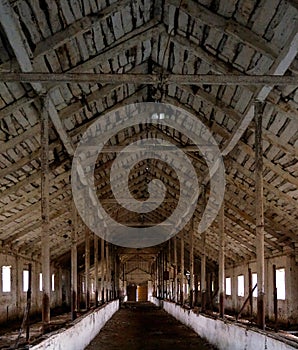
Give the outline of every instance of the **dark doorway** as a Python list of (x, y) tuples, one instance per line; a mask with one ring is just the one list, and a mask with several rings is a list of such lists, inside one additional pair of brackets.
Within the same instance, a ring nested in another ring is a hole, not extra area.
[(136, 296), (137, 286), (135, 285), (128, 285), (127, 288), (127, 301), (134, 301), (135, 303), (136, 299)]

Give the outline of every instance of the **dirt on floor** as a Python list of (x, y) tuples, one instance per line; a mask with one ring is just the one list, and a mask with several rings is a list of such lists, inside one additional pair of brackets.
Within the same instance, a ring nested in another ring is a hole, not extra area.
[(106, 324), (85, 350), (156, 350), (180, 350), (184, 349), (193, 350), (197, 350), (216, 349), (201, 338), (193, 331), (182, 324), (163, 310), (148, 302), (142, 303), (130, 303), (126, 304), (125, 308), (121, 308)]

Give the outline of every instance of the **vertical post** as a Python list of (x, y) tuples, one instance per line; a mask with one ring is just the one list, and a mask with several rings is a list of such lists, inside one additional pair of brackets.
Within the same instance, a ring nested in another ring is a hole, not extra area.
[(221, 318), (225, 317), (224, 316), (224, 306), (225, 284), (225, 235), (224, 214), (224, 204), (223, 202), (219, 212), (219, 266), (219, 313)]
[(75, 205), (75, 204), (72, 200), (72, 230), (71, 257), (71, 316), (72, 320), (75, 320), (77, 316), (77, 305), (78, 307), (77, 290), (78, 285), (77, 276), (77, 223), (77, 213)]
[(171, 258), (172, 260), (171, 253), (171, 240), (169, 240), (168, 243), (168, 259), (167, 264), (168, 278), (167, 282), (168, 288), (167, 287), (168, 295), (168, 299), (171, 300), (172, 300), (172, 296), (173, 292), (171, 286)]
[(103, 304), (105, 301), (105, 265), (104, 261), (105, 257), (105, 242), (103, 238), (101, 240), (101, 299)]
[(159, 298), (162, 298), (162, 275), (161, 271), (162, 267), (161, 258), (161, 253), (159, 253), (158, 260), (158, 279), (159, 291), (158, 296), (159, 294)]
[(257, 304), (257, 315), (258, 325), (261, 329), (265, 329), (265, 304), (264, 300), (265, 292), (265, 272), (264, 249), (264, 212), (263, 203), (264, 199), (263, 194), (263, 158), (262, 135), (262, 114), (263, 106), (261, 102), (256, 102), (255, 105), (255, 178), (256, 207), (256, 242), (257, 264), (258, 291)]
[(276, 266), (274, 263), (273, 268), (273, 290), (274, 308), (274, 320), (275, 332), (277, 332), (278, 314), (277, 294), (276, 276)]
[(41, 99), (42, 103), (41, 120), (41, 205), (42, 227), (42, 282), (43, 290), (42, 307), (42, 311), (43, 333), (47, 331), (50, 321), (50, 242), (49, 237), (50, 233), (49, 210), (49, 123), (48, 106), (49, 98), (47, 94)]
[(107, 241), (106, 246), (106, 258), (105, 262), (106, 272), (106, 301), (108, 302), (110, 300), (109, 297), (110, 286), (109, 283), (110, 279), (109, 258), (109, 244)]
[(190, 307), (192, 308), (194, 305), (194, 220), (193, 218), (192, 223), (190, 230)]
[(206, 234), (207, 233), (203, 232), (201, 237), (202, 245), (201, 265), (201, 282), (200, 280), (201, 288), (201, 311), (204, 312), (206, 311)]
[(32, 285), (32, 265), (33, 264), (29, 263), (28, 271), (29, 275), (28, 282), (27, 301), (26, 320), (26, 342), (30, 341), (29, 340), (30, 334), (30, 313), (31, 303)]
[[(206, 232), (202, 232), (201, 237), (202, 254), (201, 255), (201, 276), (200, 280), (201, 298), (201, 312), (205, 312), (206, 310), (206, 298), (207, 300), (206, 291)], [(206, 188), (203, 184), (202, 188), (202, 192), (201, 196), (202, 200), (202, 213), (205, 209), (206, 205)]]
[(177, 236), (175, 236), (174, 239), (174, 273), (174, 292), (175, 302), (178, 303), (178, 270), (177, 253)]
[(89, 230), (90, 229), (86, 228), (85, 233), (85, 282), (86, 302), (86, 309), (88, 310), (90, 307), (90, 235)]
[(197, 306), (198, 304), (198, 276), (197, 272), (195, 272), (194, 279), (194, 306)]
[(253, 294), (251, 292), (253, 287), (252, 284), (252, 272), (250, 268), (248, 268), (248, 272), (249, 292), (249, 298), (250, 312), (250, 316), (252, 320), (253, 314)]
[(95, 269), (94, 276), (94, 282), (95, 300), (95, 307), (98, 307), (98, 238), (97, 234), (94, 234), (94, 271)]
[(162, 252), (162, 298), (165, 299), (167, 298), (167, 290), (165, 269), (166, 267), (166, 252), (164, 249)]
[(184, 267), (184, 238), (182, 233), (181, 238), (181, 271), (180, 288), (180, 304), (183, 305), (184, 301)]

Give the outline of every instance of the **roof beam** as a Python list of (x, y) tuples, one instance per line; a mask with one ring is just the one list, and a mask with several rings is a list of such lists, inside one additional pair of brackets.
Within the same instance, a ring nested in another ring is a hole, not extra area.
[(235, 38), (259, 52), (273, 59), (277, 56), (278, 50), (275, 46), (268, 42), (264, 39), (256, 34), (252, 31), (231, 19), (227, 19), (207, 9), (207, 8), (192, 0), (184, 1), (180, 7), (180, 0), (167, 0), (166, 3), (173, 6), (179, 8), (193, 18), (208, 26)]
[[(134, 30), (134, 31), (127, 34), (118, 40), (107, 48), (91, 59), (82, 63), (75, 67), (69, 70), (68, 73), (86, 72), (91, 69), (113, 57), (117, 56), (123, 49), (123, 45), (125, 42), (125, 49), (128, 49), (137, 45), (146, 39), (151, 39), (166, 29), (159, 23), (155, 18), (147, 23), (143, 26)], [(16, 109), (23, 107), (24, 105), (32, 103), (37, 100), (37, 97), (28, 98), (24, 97), (8, 106), (4, 108), (0, 111), (0, 119), (1, 119), (10, 114)], [(38, 61), (39, 56), (33, 58), (33, 66), (35, 71), (40, 71), (37, 60)], [(48, 88), (52, 90), (60, 86), (56, 81), (49, 84)], [(117, 84), (121, 84), (118, 81)], [(106, 83), (110, 83), (109, 81)], [(1, 76), (1, 69), (0, 74)]]
[[(33, 66), (30, 58), (24, 43), (21, 31), (18, 25), (13, 11), (8, 0), (0, 0), (0, 22), (6, 34), (8, 40), (15, 54), (17, 60), (22, 71), (26, 74), (33, 71)], [(69, 138), (63, 125), (59, 117), (58, 113), (52, 100), (49, 94), (48, 113), (55, 128), (69, 155), (73, 156), (74, 151), (71, 139)], [(43, 87), (40, 82), (31, 82), (32, 87), (39, 96), (45, 94), (46, 90)]]
[[(270, 75), (274, 75), (282, 77), (289, 68), (292, 63), (296, 57), (298, 50), (298, 24), (296, 20), (296, 23), (293, 25), (294, 29), (291, 36), (288, 41), (284, 48), (274, 62), (270, 69), (268, 73)], [(226, 144), (222, 152), (224, 156), (228, 155), (234, 148), (250, 124), (254, 117), (254, 101), (251, 101), (248, 106), (241, 120), (237, 124), (233, 132), (230, 137), (226, 142)], [(259, 89), (255, 94), (255, 100), (262, 102), (265, 100), (273, 88), (272, 84), (266, 84), (265, 82), (265, 86)]]
[[(0, 72), (0, 81), (7, 82), (25, 82), (34, 84), (45, 83), (81, 83), (120, 84), (146, 84), (153, 85), (159, 83), (166, 85), (172, 84), (185, 85), (201, 85), (205, 84), (212, 85), (235, 85), (239, 86), (264, 85), (292, 85), (296, 86), (298, 83), (298, 78), (295, 76), (284, 76), (271, 73), (270, 72), (266, 75), (245, 75), (241, 74), (237, 75), (225, 74), (167, 74), (162, 77), (157, 74), (105, 73), (83, 73), (79, 72), (69, 73), (45, 73), (25, 72), (21, 73), (17, 72)], [(273, 87), (268, 87), (269, 90), (267, 94), (263, 88), (256, 97), (261, 98), (261, 95), (266, 97)]]
[[(272, 163), (271, 161), (264, 157), (263, 156), (264, 166), (268, 168), (279, 176), (286, 180), (290, 183), (298, 187), (298, 179), (286, 171), (282, 169), (280, 165)], [(204, 124), (205, 122), (200, 115), (190, 108), (185, 106), (181, 103), (175, 97), (165, 97), (165, 101), (189, 111), (193, 114), (197, 115)], [(219, 134), (226, 139), (230, 137), (230, 135), (228, 131), (219, 125), (214, 122), (210, 130)], [(254, 157), (254, 151), (251, 146), (241, 141), (239, 141), (238, 145), (240, 149), (241, 149), (250, 156)], [(187, 92), (191, 94), (193, 92), (187, 87), (183, 87), (182, 89)], [(266, 186), (266, 183), (263, 184)]]
[(35, 49), (33, 53), (35, 57), (37, 56), (44, 55), (67, 43), (69, 41), (81, 34), (81, 35), (91, 30), (98, 25), (106, 18), (110, 16), (115, 12), (120, 11), (125, 6), (132, 2), (129, 0), (121, 0), (123, 1), (118, 1), (104, 8), (92, 16), (86, 16), (79, 20), (71, 24), (66, 28), (54, 34), (48, 38), (37, 44)]

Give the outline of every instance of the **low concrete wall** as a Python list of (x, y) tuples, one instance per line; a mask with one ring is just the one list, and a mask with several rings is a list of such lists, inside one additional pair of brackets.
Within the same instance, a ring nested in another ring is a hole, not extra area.
[(75, 350), (83, 350), (91, 341), (98, 333), (105, 324), (113, 315), (119, 308), (119, 301), (117, 300), (111, 302), (102, 308), (91, 313), (82, 318), (75, 321), (73, 326), (63, 331), (61, 330), (53, 334), (49, 335), (49, 338), (34, 346), (29, 349), (36, 350), (40, 350), (44, 349), (49, 350), (64, 350), (68, 349)]
[(221, 350), (257, 350), (261, 349), (280, 350), (298, 349), (298, 345), (287, 340), (287, 344), (267, 332), (263, 332), (258, 330), (253, 330), (241, 325), (236, 325), (232, 323), (213, 319), (200, 314), (198, 315), (190, 310), (183, 309), (180, 306), (173, 303), (152, 298), (151, 300), (155, 305), (163, 307), (165, 311), (187, 326), (191, 328), (200, 336), (216, 347)]

